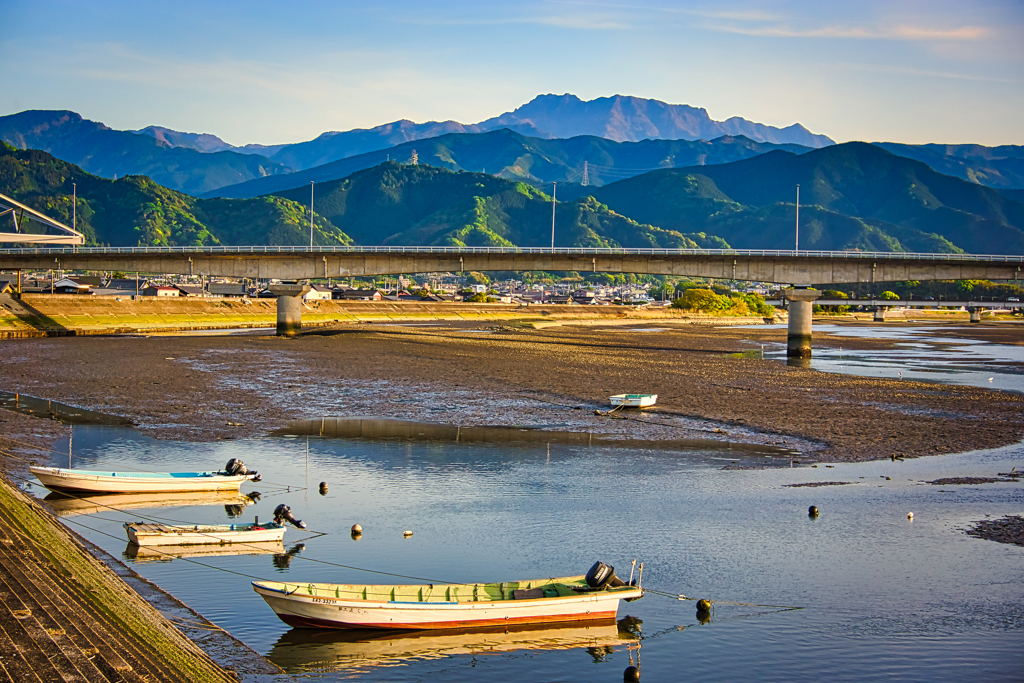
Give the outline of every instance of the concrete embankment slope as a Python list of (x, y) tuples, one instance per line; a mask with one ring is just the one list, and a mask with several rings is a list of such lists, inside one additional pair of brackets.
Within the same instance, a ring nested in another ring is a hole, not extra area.
[(234, 674), (221, 668), (104, 564), (93, 558), (65, 528), (37, 504), (0, 477), (0, 681), (47, 683), (69, 681), (144, 683), (152, 680), (188, 683), (223, 683), (237, 680)]
[[(108, 297), (69, 295), (25, 294), (20, 300), (0, 294), (0, 338), (131, 333), (154, 333), (164, 331), (276, 327), (276, 301), (272, 299), (249, 300), (200, 298)], [(358, 302), (329, 300), (303, 303), (302, 325), (310, 328), (341, 323), (361, 323), (397, 321), (448, 321), (481, 322), (517, 319), (558, 320), (577, 319), (608, 320), (627, 319), (659, 319), (692, 317), (677, 309), (661, 308), (641, 309), (619, 306), (542, 305), (394, 302)]]

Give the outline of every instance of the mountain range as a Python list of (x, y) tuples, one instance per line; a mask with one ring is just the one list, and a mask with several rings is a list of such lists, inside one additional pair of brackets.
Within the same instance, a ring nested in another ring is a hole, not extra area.
[[(801, 249), (1024, 254), (1024, 205), (991, 188), (936, 172), (926, 164), (866, 143), (844, 143), (798, 154), (780, 149), (730, 163), (658, 170), (598, 187), (570, 186), (555, 204), (555, 244), (561, 246), (792, 248), (793, 244), (795, 185), (801, 184)], [(528, 183), (487, 174), (389, 161), (316, 186), (316, 241), (320, 244), (468, 245), (543, 246), (550, 244), (552, 196)], [(156, 244), (304, 244), (308, 239), (309, 187), (299, 187), (248, 199), (198, 199), (157, 185), (148, 178), (133, 176), (114, 181), (92, 176), (46, 153), (5, 147), (0, 152), (0, 190), (60, 220), (68, 220), (71, 179), (79, 179), (80, 224), (91, 228), (90, 242), (117, 245)]]
[(260, 178), (204, 193), (209, 197), (250, 197), (342, 178), (386, 161), (410, 162), (415, 157), (417, 162), (453, 170), (469, 170), (537, 184), (574, 182), (582, 184), (585, 160), (589, 184), (597, 186), (657, 169), (693, 165), (726, 163), (780, 149), (801, 153), (808, 151), (807, 147), (756, 142), (741, 136), (727, 136), (712, 140), (646, 140), (638, 142), (616, 142), (596, 136), (580, 136), (567, 139), (544, 139), (526, 136), (507, 129), (471, 134), (449, 134), (402, 144), (391, 148), (350, 157), (285, 176)]

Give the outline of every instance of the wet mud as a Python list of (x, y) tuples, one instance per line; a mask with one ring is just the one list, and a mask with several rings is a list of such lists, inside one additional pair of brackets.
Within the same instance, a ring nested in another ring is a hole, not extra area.
[[(541, 329), (475, 324), (443, 327), (351, 324), (313, 331), (293, 340), (260, 335), (212, 337), (97, 337), (0, 341), (6, 362), (0, 366), (0, 388), (124, 418), (152, 437), (198, 441), (264, 435), (298, 420), (325, 417), (384, 417), (460, 426), (516, 426), (599, 435), (610, 440), (706, 440), (759, 444), (794, 451), (813, 461), (853, 461), (893, 457), (896, 453), (912, 457), (1001, 446), (1024, 439), (1024, 395), (979, 388), (821, 373), (744, 353), (762, 345), (785, 345), (785, 327), (716, 327), (669, 322), (642, 334), (621, 325), (565, 325)], [(607, 411), (609, 395), (626, 392), (658, 393), (658, 405), (653, 409), (609, 416), (594, 415), (595, 410)], [(1024, 336), (1024, 326), (1011, 326), (989, 332), (1004, 341)], [(858, 344), (884, 350), (892, 342), (860, 339)], [(852, 342), (820, 335), (817, 346)]]

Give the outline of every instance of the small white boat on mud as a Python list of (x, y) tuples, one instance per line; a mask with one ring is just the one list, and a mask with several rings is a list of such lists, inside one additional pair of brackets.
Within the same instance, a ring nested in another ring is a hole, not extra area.
[(658, 394), (619, 394), (610, 397), (611, 405), (617, 407), (633, 407), (640, 408), (653, 406), (657, 402)]
[(238, 491), (244, 481), (260, 481), (260, 474), (248, 470), (240, 460), (231, 459), (223, 472), (186, 472), (164, 473), (95, 471), (31, 466), (30, 471), (45, 486), (51, 490), (99, 493), (150, 493), (208, 491)]
[(644, 596), (639, 577), (635, 586), (614, 576), (614, 568), (599, 562), (586, 575), (578, 576), (480, 584), (368, 585), (255, 581), (253, 587), (284, 622), (295, 627), (410, 630), (468, 628), (501, 625), (591, 621), (615, 619), (619, 600), (634, 600)]
[(175, 525), (139, 522), (124, 524), (129, 541), (140, 546), (152, 546), (221, 545), (233, 543), (242, 543), (281, 542), (286, 528), (279, 523), (244, 523), (217, 525)]

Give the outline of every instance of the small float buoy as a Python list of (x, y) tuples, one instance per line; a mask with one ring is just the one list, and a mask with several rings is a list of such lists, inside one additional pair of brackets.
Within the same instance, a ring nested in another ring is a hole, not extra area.
[(891, 481), (891, 477), (886, 476), (885, 478), (887, 481)]
[(697, 602), (697, 612), (710, 612), (711, 608), (711, 602), (706, 599), (702, 599)]
[(406, 537), (411, 537), (413, 534), (414, 533), (410, 530), (406, 530), (403, 532), (403, 536)]
[(808, 508), (808, 515), (811, 517), (817, 517), (818, 515), (818, 508), (813, 505)]
[(358, 523), (353, 525), (352, 524), (351, 531), (353, 534), (361, 534), (362, 532), (362, 527)]
[(631, 683), (640, 680), (640, 670), (634, 666), (630, 666), (625, 669), (623, 679), (624, 683)]
[(914, 516), (914, 513), (912, 512), (908, 512), (907, 517), (908, 519), (912, 520)]
[(320, 482), (319, 487), (319, 491), (320, 495), (326, 495), (328, 492), (328, 486), (327, 482)]

